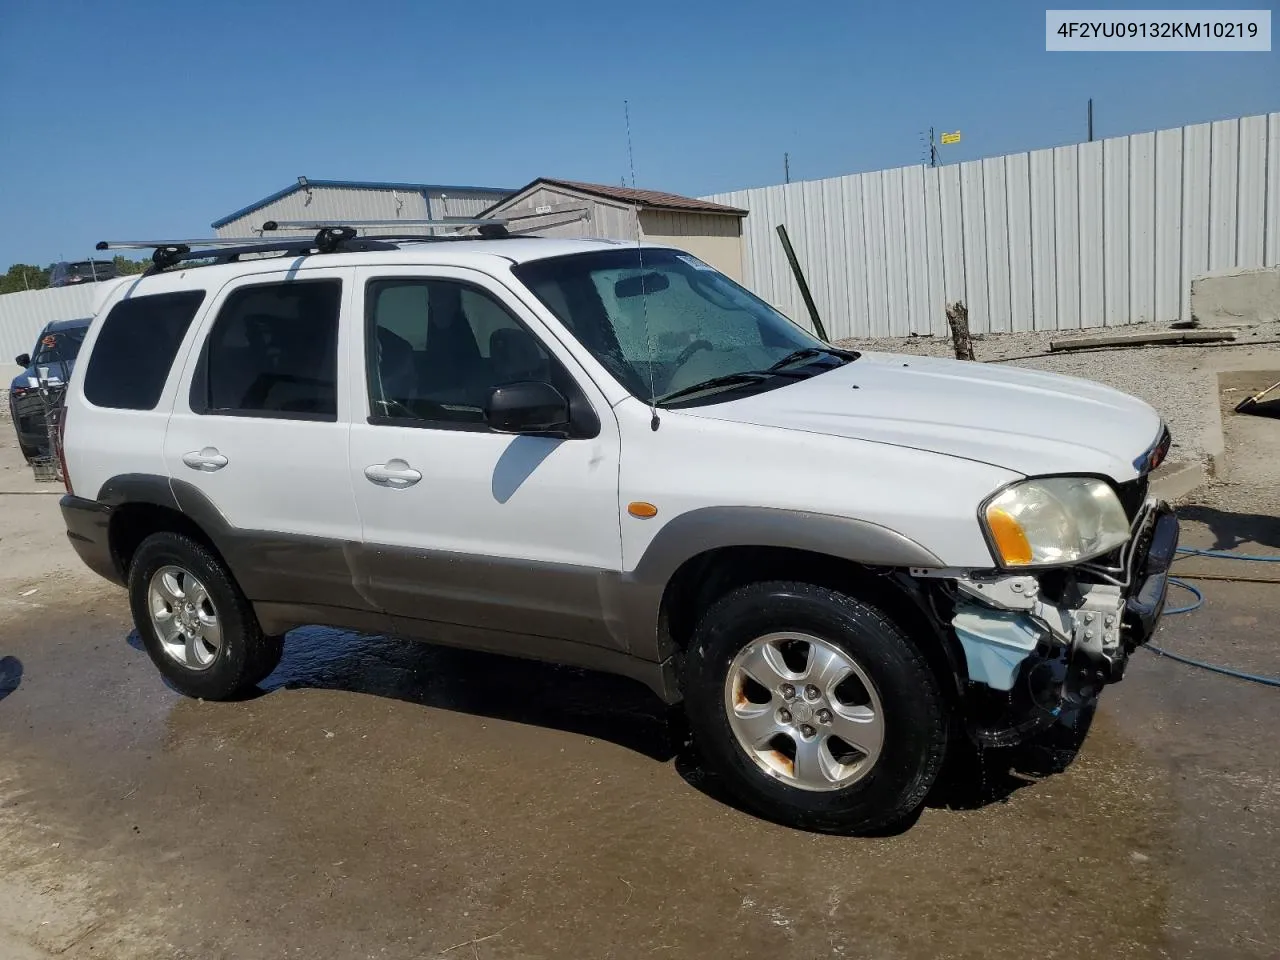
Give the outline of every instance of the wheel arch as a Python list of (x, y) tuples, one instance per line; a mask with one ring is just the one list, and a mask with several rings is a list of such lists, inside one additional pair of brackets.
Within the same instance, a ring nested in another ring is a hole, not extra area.
[(863, 590), (863, 598), (890, 604), (902, 623), (929, 640), (931, 662), (950, 676), (963, 676), (963, 658), (945, 629), (938, 625), (923, 588), (904, 572), (911, 567), (940, 568), (946, 565), (925, 546), (883, 525), (847, 517), (776, 508), (722, 506), (694, 509), (671, 520), (656, 533), (632, 571), (621, 576), (619, 595), (605, 597), (611, 619), (625, 628), (630, 652), (641, 659), (663, 662), (681, 657), (699, 612), (736, 585), (762, 579), (798, 580), (800, 570), (815, 583), (846, 591)]
[(172, 532), (187, 536), (209, 549), (225, 566), (226, 560), (216, 541), (216, 532), (192, 516), (191, 512), (183, 507), (169, 477), (146, 474), (127, 474), (109, 478), (98, 491), (97, 501), (110, 509), (108, 528), (108, 543), (113, 563), (122, 578), (126, 578), (135, 552), (140, 544), (154, 532)]
[(678, 657), (683, 655), (702, 614), (719, 599), (739, 587), (766, 581), (800, 581), (836, 591), (875, 605), (916, 640), (949, 695), (961, 696), (967, 675), (962, 649), (934, 611), (928, 588), (899, 567), (866, 564), (818, 551), (761, 545), (737, 545), (707, 550), (688, 559), (675, 572), (663, 590), (657, 617), (659, 643)]

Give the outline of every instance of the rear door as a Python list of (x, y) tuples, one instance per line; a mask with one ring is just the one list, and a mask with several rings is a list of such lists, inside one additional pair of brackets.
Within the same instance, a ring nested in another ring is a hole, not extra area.
[(305, 618), (325, 622), (324, 607), (366, 609), (370, 606), (353, 585), (345, 553), (360, 537), (348, 460), (349, 411), (340, 358), (349, 347), (350, 325), (339, 322), (351, 293), (352, 271), (338, 267), (243, 276), (220, 289), (205, 316), (169, 421), (164, 447), (165, 461), (180, 503), (199, 520), (201, 511), (214, 510), (230, 528), (227, 559), (250, 600), (315, 607)]
[[(396, 619), (401, 630), (420, 633), (424, 621), (484, 630), (486, 635), (464, 635), (490, 648), (523, 651), (530, 635), (608, 646), (622, 646), (607, 624), (602, 597), (603, 580), (622, 569), (618, 501), (619, 434), (616, 420), (605, 398), (567, 352), (542, 329), (539, 321), (496, 280), (472, 269), (423, 267), (359, 270), (364, 317), (352, 363), (351, 476), (366, 542), (357, 562), (372, 597)], [(495, 433), (485, 424), (483, 408), (492, 386), (523, 380), (548, 380), (576, 404), (586, 404), (599, 422), (593, 433), (569, 439)]]

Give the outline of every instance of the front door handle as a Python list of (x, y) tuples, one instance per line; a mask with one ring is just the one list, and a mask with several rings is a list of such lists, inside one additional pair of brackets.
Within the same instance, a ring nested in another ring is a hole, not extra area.
[(212, 472), (220, 469), (228, 464), (229, 460), (214, 447), (206, 447), (198, 451), (192, 451), (183, 455), (182, 460), (188, 467), (205, 472)]
[(379, 485), (394, 488), (403, 488), (418, 483), (422, 478), (421, 472), (410, 467), (407, 462), (401, 459), (393, 459), (381, 464), (369, 465), (364, 471), (367, 479)]

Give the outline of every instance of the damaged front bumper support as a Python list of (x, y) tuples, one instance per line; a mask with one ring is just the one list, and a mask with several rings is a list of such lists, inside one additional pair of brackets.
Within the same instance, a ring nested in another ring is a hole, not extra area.
[(1029, 574), (957, 577), (955, 581), (958, 594), (952, 624), (966, 657), (970, 680), (1000, 691), (1012, 691), (1031, 661), (1057, 660), (1066, 664), (1060, 699), (1082, 703), (1096, 696), (1102, 685), (1120, 680), (1131, 652), (1152, 637), (1164, 608), (1170, 567), (1178, 544), (1178, 520), (1166, 503), (1149, 499), (1135, 519), (1133, 536), (1122, 551), (1120, 566), (1108, 573), (1090, 565), (1078, 565), (1053, 597), (1046, 596), (1039, 577)]

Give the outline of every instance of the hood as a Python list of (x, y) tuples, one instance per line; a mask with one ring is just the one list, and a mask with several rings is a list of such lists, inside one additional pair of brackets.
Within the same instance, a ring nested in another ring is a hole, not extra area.
[(987, 463), (1027, 475), (1093, 472), (1123, 483), (1140, 475), (1135, 462), (1153, 447), (1164, 427), (1158, 413), (1142, 400), (1092, 381), (1008, 366), (904, 355), (864, 353), (859, 359), (828, 372), (741, 399), (682, 409), (682, 413), (736, 422), (818, 433), (913, 448)]

